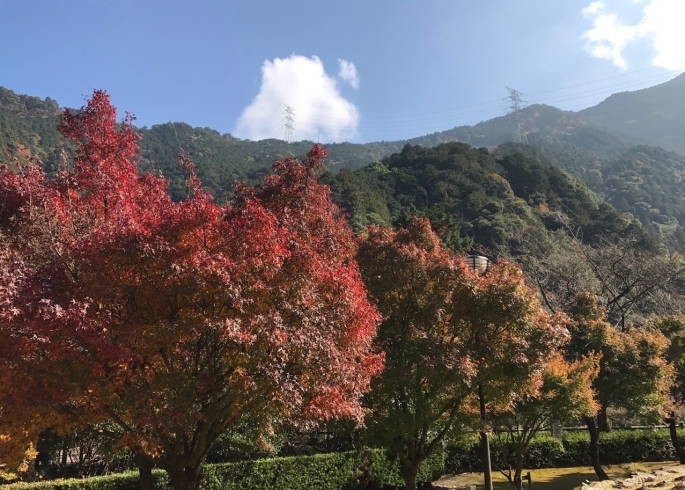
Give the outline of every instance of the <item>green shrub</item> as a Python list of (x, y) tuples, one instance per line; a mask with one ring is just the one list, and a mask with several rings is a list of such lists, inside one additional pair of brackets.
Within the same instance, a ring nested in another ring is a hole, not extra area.
[(482, 470), (482, 455), (480, 443), (476, 435), (457, 441), (453, 441), (448, 444), (445, 453), (445, 471), (452, 474), (461, 473), (468, 471), (478, 471)]
[(358, 452), (337, 453), (309, 456), (266, 459), (227, 464), (207, 465), (204, 470), (206, 490), (263, 490), (278, 489), (309, 490), (313, 488), (331, 490), (353, 488), (357, 483), (360, 472), (361, 456)]
[[(70, 479), (46, 481), (27, 483), (16, 483), (3, 486), (3, 490), (139, 490), (139, 480), (137, 472), (129, 472), (112, 475), (94, 477), (83, 479)], [(161, 472), (155, 472), (155, 476), (159, 478)]]
[[(363, 466), (366, 470), (362, 476), (362, 483), (366, 481), (376, 487), (391, 486), (404, 487), (404, 481), (402, 477), (400, 461), (397, 457), (389, 456), (384, 450), (373, 450), (368, 452), (370, 457)], [(433, 455), (421, 463), (417, 476), (417, 482), (422, 483), (429, 483), (436, 480), (445, 473), (445, 453), (441, 450), (435, 451)]]
[[(600, 459), (603, 464), (616, 464), (636, 462), (675, 460), (676, 456), (670, 438), (668, 430), (660, 429), (656, 430), (617, 430), (601, 434), (599, 443)], [(589, 435), (586, 431), (564, 435), (563, 442), (566, 453), (567, 465), (590, 464), (589, 451)], [(679, 438), (683, 444), (685, 437), (685, 432), (679, 431)]]
[(589, 435), (586, 431), (578, 432), (563, 433), (562, 441), (564, 452), (555, 466), (563, 467), (580, 466), (587, 466), (591, 465), (589, 440)]
[[(380, 488), (386, 486), (404, 486), (399, 472), (400, 466), (397, 458), (389, 458), (384, 450), (375, 449), (365, 451), (265, 459), (222, 464), (212, 464), (204, 466), (204, 490), (211, 490), (360, 490), (364, 488)], [(138, 473), (131, 472), (107, 476), (84, 479), (59, 480), (30, 483), (20, 483), (3, 486), (3, 490), (139, 490)], [(419, 482), (428, 483), (436, 479), (444, 473), (444, 453), (439, 451), (421, 465), (418, 477)], [(155, 469), (153, 473), (156, 489), (165, 490), (169, 488), (167, 473)]]
[(562, 441), (549, 435), (538, 435), (529, 447), (524, 463), (524, 467), (528, 469), (550, 468), (559, 466), (559, 461), (563, 458), (565, 450)]
[[(449, 473), (460, 473), (468, 471), (482, 471), (482, 452), (479, 439), (475, 436), (448, 446), (445, 457), (445, 470)], [(564, 448), (561, 441), (547, 435), (539, 435), (534, 438), (529, 447), (524, 462), (524, 467), (531, 469), (554, 467), (558, 465), (558, 461), (564, 457)], [(505, 442), (495, 437), (491, 437), (490, 442), (491, 456), (493, 468), (506, 468), (507, 464), (504, 460), (505, 451), (512, 458), (515, 453), (513, 445), (504, 448)]]
[[(617, 430), (601, 434), (599, 444), (601, 464), (620, 464), (638, 462), (675, 460), (676, 456), (667, 429), (657, 430)], [(525, 461), (525, 467), (531, 469), (538, 468), (584, 466), (590, 465), (590, 441), (588, 431), (566, 432), (561, 441), (544, 434), (538, 435), (531, 441)], [(468, 471), (482, 471), (481, 447), (476, 436), (461, 441), (450, 443), (446, 449), (445, 470), (449, 473), (460, 473)], [(494, 437), (491, 441), (491, 451), (494, 468), (502, 464), (501, 457), (502, 452), (501, 443)], [(678, 431), (681, 444), (685, 443), (685, 431)]]

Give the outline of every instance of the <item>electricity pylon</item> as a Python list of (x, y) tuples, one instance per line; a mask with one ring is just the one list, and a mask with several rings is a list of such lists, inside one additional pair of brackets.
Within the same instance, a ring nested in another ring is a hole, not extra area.
[(284, 124), (285, 131), (284, 138), (286, 142), (291, 143), (293, 139), (293, 135), (295, 130), (295, 109), (286, 104), (284, 119), (285, 123)]
[(510, 94), (508, 98), (503, 99), (510, 102), (509, 111), (514, 117), (515, 126), (514, 127), (513, 140), (520, 143), (528, 143), (526, 132), (524, 131), (522, 117), (522, 105), (525, 101), (521, 99), (522, 94), (518, 91), (509, 87), (506, 87)]

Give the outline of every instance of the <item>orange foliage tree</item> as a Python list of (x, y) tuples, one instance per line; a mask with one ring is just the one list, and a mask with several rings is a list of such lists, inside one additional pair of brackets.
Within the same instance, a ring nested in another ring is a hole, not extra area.
[[(598, 409), (593, 384), (598, 374), (600, 355), (591, 354), (576, 361), (566, 361), (561, 352), (557, 351), (538, 373), (534, 376), (524, 390), (495, 411), (494, 418), (495, 429), (500, 440), (500, 446), (504, 453), (502, 459), (508, 465), (507, 469), (499, 468), (515, 489), (522, 490), (522, 476), (524, 461), (532, 439), (544, 426), (548, 426), (552, 423), (563, 423), (594, 416)], [(508, 453), (511, 447), (514, 453)]]
[(567, 336), (563, 317), (551, 317), (543, 311), (534, 293), (524, 285), (522, 272), (514, 265), (504, 262), (491, 266), (485, 275), (475, 272), (443, 246), (427, 220), (415, 219), (408, 228), (398, 231), (372, 227), (360, 245), (357, 257), (369, 293), (383, 316), (377, 340), (378, 346), (386, 352), (386, 368), (380, 377), (373, 381), (367, 401), (373, 412), (367, 419), (368, 426), (379, 441), (399, 456), (407, 490), (415, 490), (418, 465), (432, 454), (451, 430), (467, 417), (480, 386), (488, 403), (500, 403), (523, 389), (540, 370)]
[(354, 235), (329, 197), (329, 190), (315, 181), (328, 153), (317, 144), (302, 162), (290, 157), (274, 164), (274, 174), (257, 187), (238, 186), (233, 203), (219, 207), (202, 188), (190, 161), (181, 159), (189, 174), (187, 200), (172, 203), (163, 177), (138, 174), (137, 134), (128, 115), (120, 125), (106, 93), (97, 90), (84, 109), (63, 115), (60, 131), (77, 146), (75, 161), (49, 180), (34, 162), (16, 173), (0, 167), (0, 221), (6, 232), (2, 243), (26, 264), (19, 291), (2, 299), (9, 314), (2, 317), (3, 343), (22, 338), (27, 347), (22, 357), (33, 376), (41, 376), (54, 408), (67, 406), (93, 420), (113, 420), (124, 431), (122, 442), (136, 453), (144, 487), (151, 488), (150, 467), (155, 464), (167, 470), (173, 489), (195, 489), (201, 480), (201, 464), (218, 436), (247, 416), (263, 424), (284, 420), (305, 424), (336, 417), (364, 418), (360, 399), (383, 364), (381, 356), (370, 351), (379, 316), (369, 302), (354, 258)]
[(569, 325), (571, 340), (565, 347), (567, 360), (576, 360), (593, 353), (601, 356), (598, 374), (593, 383), (599, 410), (597, 416), (586, 416), (585, 420), (590, 436), (590, 448), (592, 465), (600, 481), (609, 479), (601, 464), (599, 454), (599, 440), (601, 432), (609, 431), (607, 412), (611, 407), (622, 409), (631, 415), (652, 415), (655, 420), (660, 420), (671, 409), (670, 391), (674, 373), (673, 367), (668, 361), (667, 353), (669, 345), (668, 339), (656, 329), (636, 328), (616, 329), (606, 322), (606, 312), (598, 303), (597, 297), (589, 293), (579, 293), (569, 311), (573, 321)]

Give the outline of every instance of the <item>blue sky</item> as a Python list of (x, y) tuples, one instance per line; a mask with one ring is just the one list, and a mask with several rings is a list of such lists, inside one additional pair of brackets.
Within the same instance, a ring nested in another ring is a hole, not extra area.
[(62, 106), (80, 107), (94, 88), (107, 89), (119, 110), (134, 112), (141, 127), (178, 120), (246, 138), (283, 137), (283, 118), (286, 104), (294, 108), (295, 139), (359, 142), (402, 139), (489, 119), (504, 114), (507, 85), (524, 93), (523, 99), (573, 110), (596, 104), (611, 93), (659, 84), (685, 70), (685, 37), (680, 27), (685, 19), (685, 0), (484, 0), (248, 1), (214, 0), (1, 0), (0, 5), (0, 85), (21, 93), (56, 99)]

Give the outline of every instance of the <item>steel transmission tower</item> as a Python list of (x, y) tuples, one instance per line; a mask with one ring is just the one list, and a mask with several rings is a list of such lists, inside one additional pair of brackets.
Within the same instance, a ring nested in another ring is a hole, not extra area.
[(513, 114), (515, 124), (513, 136), (513, 140), (520, 143), (528, 143), (526, 132), (524, 131), (522, 117), (522, 104), (526, 102), (520, 98), (523, 94), (516, 90), (508, 87), (506, 87), (510, 94), (507, 98), (503, 99), (510, 103), (509, 109), (511, 114)]
[(295, 109), (288, 105), (287, 104), (284, 113), (284, 127), (285, 129), (284, 138), (286, 142), (291, 143), (293, 139), (293, 135), (295, 130)]

